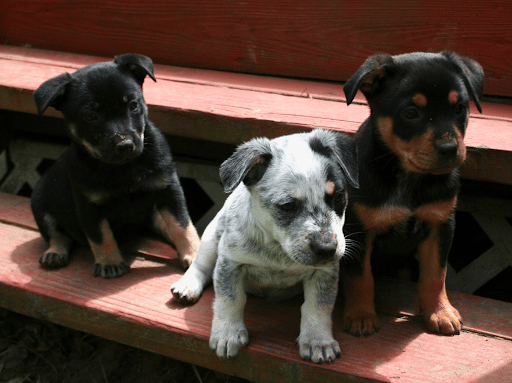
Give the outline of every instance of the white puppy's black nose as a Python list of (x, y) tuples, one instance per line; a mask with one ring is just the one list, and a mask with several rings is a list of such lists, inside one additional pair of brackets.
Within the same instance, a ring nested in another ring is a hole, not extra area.
[(335, 256), (337, 248), (337, 239), (333, 236), (330, 238), (325, 238), (322, 240), (314, 240), (310, 242), (310, 247), (311, 251), (315, 254), (320, 261), (329, 259)]

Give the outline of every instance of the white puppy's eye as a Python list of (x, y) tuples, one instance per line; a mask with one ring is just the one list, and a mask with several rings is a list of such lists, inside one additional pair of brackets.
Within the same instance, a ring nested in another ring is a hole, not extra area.
[(295, 209), (297, 205), (296, 201), (291, 201), (284, 204), (279, 205), (279, 208), (284, 211), (291, 211)]
[(344, 203), (345, 201), (345, 192), (343, 191), (337, 191), (334, 196), (334, 203), (337, 204)]

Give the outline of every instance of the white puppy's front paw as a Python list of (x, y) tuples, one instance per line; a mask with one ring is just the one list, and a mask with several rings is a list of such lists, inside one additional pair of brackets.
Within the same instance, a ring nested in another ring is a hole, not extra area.
[(325, 362), (333, 362), (336, 358), (341, 356), (341, 350), (338, 342), (331, 337), (310, 337), (301, 335), (297, 340), (301, 357), (305, 360), (321, 364)]
[(219, 326), (221, 328), (216, 328), (217, 326), (212, 326), (212, 330), (209, 343), (212, 350), (222, 359), (229, 358), (227, 359), (234, 358), (238, 353), (240, 347), (245, 346), (249, 343), (248, 333), (244, 323), (239, 323), (237, 324), (231, 324), (223, 326)]
[(198, 277), (197, 273), (190, 269), (189, 269), (180, 280), (174, 283), (171, 287), (171, 291), (175, 299), (184, 302), (191, 303), (195, 303), (200, 297), (202, 293), (204, 287), (204, 283), (202, 279)]

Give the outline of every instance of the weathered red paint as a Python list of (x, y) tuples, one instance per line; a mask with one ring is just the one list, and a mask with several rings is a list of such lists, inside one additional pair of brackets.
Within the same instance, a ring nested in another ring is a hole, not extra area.
[[(258, 382), (288, 382), (292, 383), (338, 381), (392, 381), (399, 376), (401, 382), (419, 381), (426, 382), (461, 382), (490, 381), (500, 383), (508, 382), (512, 373), (512, 304), (490, 300), (455, 292), (448, 292), (451, 302), (464, 314), (464, 331), (458, 336), (448, 338), (426, 333), (422, 322), (415, 319), (417, 295), (415, 284), (394, 280), (376, 281), (375, 298), (382, 331), (369, 337), (356, 338), (343, 332), (341, 304), (336, 307), (333, 318), (335, 338), (342, 344), (342, 357), (332, 364), (317, 365), (300, 359), (295, 343), (299, 331), (301, 298), (275, 303), (249, 296), (245, 314), (251, 342), (233, 361), (221, 361), (209, 350), (208, 343), (212, 314), (213, 289), (208, 288), (197, 304), (189, 306), (179, 304), (170, 297), (169, 286), (184, 273), (171, 247), (160, 242), (143, 242), (129, 273), (121, 278), (108, 280), (93, 277), (90, 271), (93, 260), (91, 253), (81, 248), (74, 253), (69, 266), (58, 270), (49, 271), (40, 267), (36, 259), (47, 246), (35, 229), (28, 199), (0, 193), (0, 307), (91, 333), (126, 344)], [(166, 259), (166, 263), (154, 262), (158, 258)]]
[(113, 0), (98, 2), (71, 2), (63, 0), (3, 0), (0, 4), (0, 41), (62, 51), (108, 56), (129, 52), (145, 53), (157, 62), (182, 66), (327, 80), (347, 80), (369, 55), (382, 52), (397, 54), (415, 51), (435, 52), (449, 50), (468, 55), (480, 62), (486, 73), (486, 93), (512, 97), (512, 50), (506, 39), (512, 35), (512, 27), (509, 21), (512, 13), (512, 4), (506, 0), (487, 2), (470, 0), (461, 8), (457, 3), (445, 2), (423, 3), (412, 8), (401, 1), (387, 2), (372, 0), (345, 2), (329, 0), (308, 1), (284, 0), (245, 2), (216, 2), (206, 1), (182, 2), (127, 0), (121, 4)]

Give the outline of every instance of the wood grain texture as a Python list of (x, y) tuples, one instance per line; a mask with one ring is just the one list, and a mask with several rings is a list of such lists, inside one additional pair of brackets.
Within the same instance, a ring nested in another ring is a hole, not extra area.
[(8, 207), (15, 201), (19, 216), (30, 216), (27, 199), (0, 195), (0, 305), (11, 310), (90, 333), (133, 346), (259, 382), (323, 382), (328, 381), (351, 382), (375, 381), (426, 382), (509, 382), (512, 371), (512, 342), (511, 337), (512, 305), (458, 293), (450, 293), (451, 301), (463, 312), (468, 330), (458, 336), (444, 337), (425, 333), (423, 324), (412, 315), (416, 309), (415, 285), (389, 280), (381, 281), (378, 286), (376, 300), (383, 327), (379, 333), (367, 338), (356, 338), (344, 333), (341, 327), (341, 307), (337, 307), (334, 314), (334, 336), (342, 344), (342, 357), (332, 364), (318, 366), (300, 359), (295, 344), (299, 329), (301, 298), (274, 304), (251, 296), (248, 300), (245, 316), (251, 342), (234, 360), (221, 361), (209, 349), (207, 343), (211, 323), (213, 291), (209, 287), (198, 303), (191, 306), (179, 305), (171, 297), (168, 287), (182, 275), (174, 253), (164, 245), (158, 251), (171, 260), (165, 263), (151, 261), (135, 254), (128, 274), (118, 279), (106, 280), (92, 276), (93, 257), (86, 249), (79, 249), (74, 253), (69, 266), (59, 270), (49, 271), (41, 268), (36, 260), (46, 245), (37, 232), (22, 226), (9, 224)]
[(402, 0), (387, 2), (372, 0), (353, 1), (321, 0), (315, 2), (290, 0), (266, 0), (254, 2), (206, 1), (181, 2), (129, 0), (86, 1), (74, 2), (62, 0), (3, 0), (0, 4), (0, 42), (71, 52), (107, 56), (129, 52), (146, 54), (159, 63), (181, 66), (314, 79), (346, 81), (370, 54), (381, 53), (399, 54), (415, 51), (435, 52), (450, 50), (473, 57), (483, 65), (486, 73), (486, 94), (512, 96), (512, 70), (509, 64), (512, 60), (512, 4), (506, 0), (487, 2), (471, 0), (462, 4), (437, 0), (418, 3)]
[[(144, 85), (145, 98), (150, 108), (150, 117), (165, 134), (225, 143), (238, 144), (257, 136), (275, 137), (280, 135), (320, 128), (353, 134), (370, 113), (363, 96), (357, 95), (354, 104), (346, 105), (341, 84), (278, 78), (175, 67), (155, 64), (156, 83), (147, 80)], [(72, 72), (85, 65), (111, 59), (106, 58), (4, 46), (0, 46), (0, 109), (37, 113), (32, 94), (43, 81), (67, 71)], [(512, 155), (512, 106), (483, 102), (482, 106), (484, 113), (479, 115), (472, 103), (466, 142), (469, 148), (469, 159), (463, 169), (463, 176), (470, 179), (508, 184), (512, 184), (512, 169), (509, 165)], [(44, 115), (61, 117), (61, 113), (50, 107)]]

